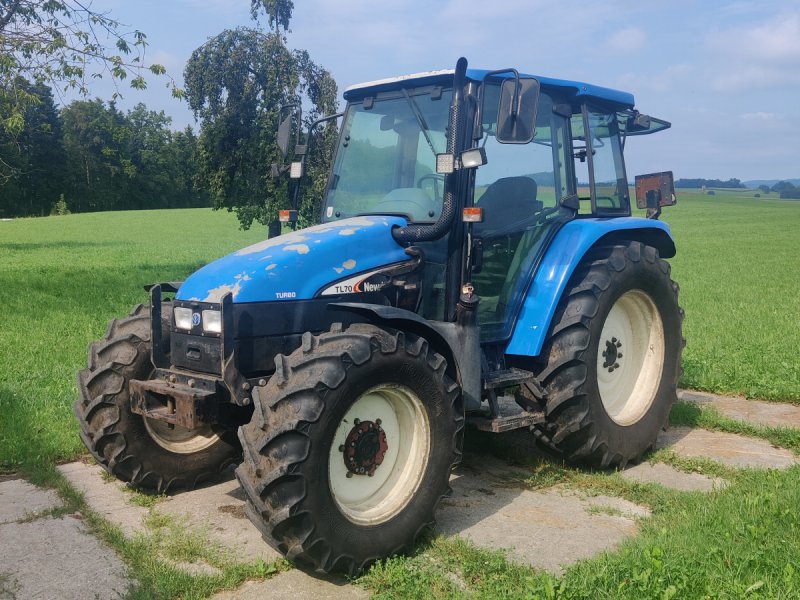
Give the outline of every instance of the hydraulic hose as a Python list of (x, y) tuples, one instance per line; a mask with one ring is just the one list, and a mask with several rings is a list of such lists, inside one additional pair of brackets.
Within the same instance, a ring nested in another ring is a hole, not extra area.
[[(392, 232), (394, 238), (397, 242), (405, 244), (436, 240), (442, 237), (450, 230), (456, 211), (455, 192), (457, 185), (457, 171), (448, 175), (443, 198), (442, 212), (438, 220), (432, 225), (409, 225), (405, 227), (395, 228)], [(450, 108), (449, 125), (447, 139), (447, 153), (456, 154), (463, 131), (464, 88), (466, 80), (467, 60), (462, 56), (457, 62), (454, 75), (452, 100)]]

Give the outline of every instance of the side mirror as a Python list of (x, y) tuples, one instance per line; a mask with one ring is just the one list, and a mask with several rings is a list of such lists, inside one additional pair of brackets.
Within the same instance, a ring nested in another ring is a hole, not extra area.
[(287, 156), (291, 131), (293, 113), (289, 112), (284, 119), (280, 122), (277, 133), (277, 144), (283, 158), (285, 159)]
[(675, 193), (673, 173), (670, 171), (643, 175), (636, 175), (635, 180), (636, 204), (638, 209), (647, 209), (647, 214), (648, 218), (657, 218), (661, 212), (661, 207), (675, 205), (677, 201)]
[(538, 106), (540, 87), (538, 80), (531, 78), (509, 79), (503, 81), (501, 85), (496, 130), (496, 140), (501, 143), (512, 144), (527, 144), (532, 140), (535, 133), (535, 122)]
[(395, 120), (393, 115), (384, 115), (380, 121), (380, 131), (388, 131), (393, 130), (395, 124)]
[[(289, 148), (293, 122), (296, 120), (298, 129), (298, 137), (302, 114), (302, 109), (300, 105), (296, 104), (292, 104), (281, 107), (279, 114), (280, 115), (285, 113), (285, 117), (279, 122), (276, 139), (277, 145), (281, 154), (284, 159), (287, 157)], [(299, 140), (295, 140), (296, 144)]]

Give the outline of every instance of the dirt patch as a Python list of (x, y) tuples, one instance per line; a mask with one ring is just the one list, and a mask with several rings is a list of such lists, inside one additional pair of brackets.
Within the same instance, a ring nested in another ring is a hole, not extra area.
[(223, 505), (218, 507), (218, 511), (223, 513), (232, 515), (234, 518), (245, 519), (246, 517), (245, 510), (243, 505), (239, 504), (240, 505)]

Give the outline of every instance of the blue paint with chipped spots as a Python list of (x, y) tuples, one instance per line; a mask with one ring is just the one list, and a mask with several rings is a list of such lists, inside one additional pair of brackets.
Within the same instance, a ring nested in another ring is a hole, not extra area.
[(557, 306), (569, 279), (587, 251), (604, 235), (622, 230), (659, 230), (671, 238), (669, 226), (661, 221), (629, 217), (609, 219), (576, 219), (565, 224), (557, 234), (545, 254), (524, 300), (512, 335), (505, 351), (508, 354), (524, 356), (539, 356)]
[(190, 301), (219, 302), (226, 293), (231, 292), (235, 303), (299, 300), (310, 299), (322, 288), (332, 283), (375, 268), (409, 259), (403, 248), (392, 238), (392, 227), (407, 225), (405, 218), (393, 216), (363, 216), (326, 223), (287, 234), (258, 243), (210, 263), (192, 274), (183, 284), (176, 295), (176, 299)]

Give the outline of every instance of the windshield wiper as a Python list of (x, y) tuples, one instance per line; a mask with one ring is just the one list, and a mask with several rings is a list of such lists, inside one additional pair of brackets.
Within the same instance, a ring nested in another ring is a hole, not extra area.
[(434, 156), (437, 154), (434, 145), (428, 132), (429, 128), (425, 120), (423, 115), (415, 101), (408, 93), (404, 87), (401, 91), (408, 102), (426, 140)]

